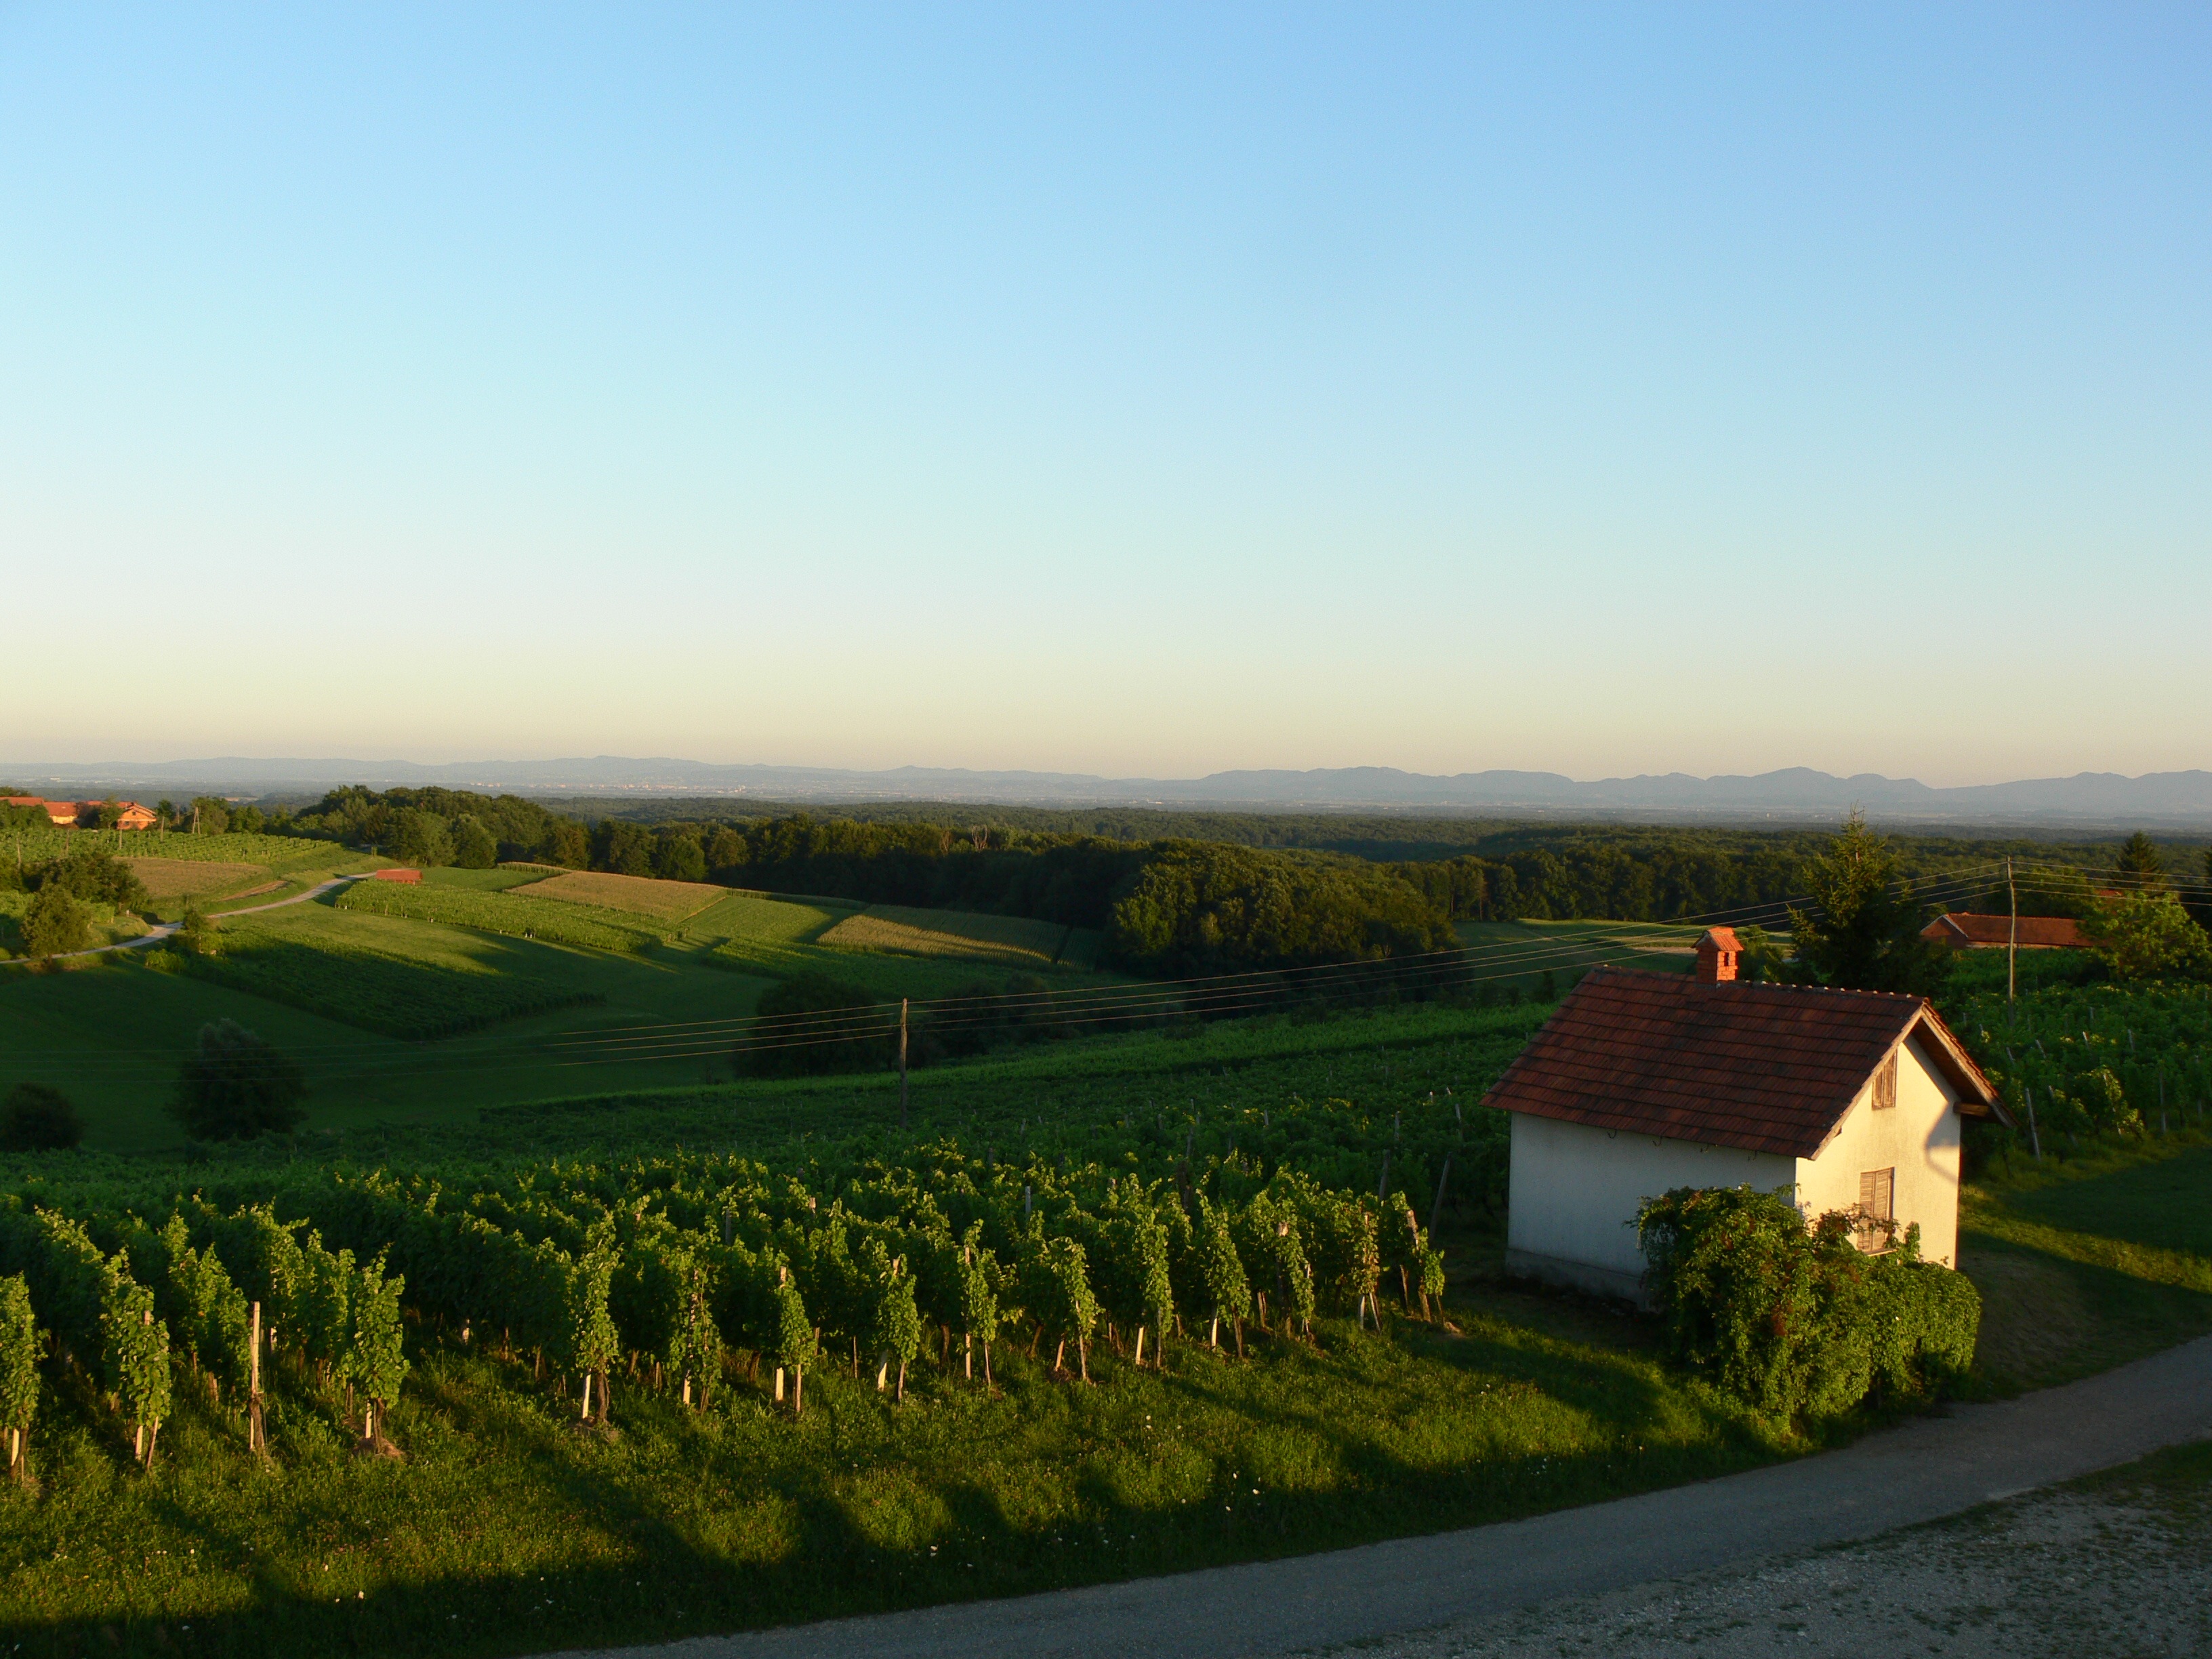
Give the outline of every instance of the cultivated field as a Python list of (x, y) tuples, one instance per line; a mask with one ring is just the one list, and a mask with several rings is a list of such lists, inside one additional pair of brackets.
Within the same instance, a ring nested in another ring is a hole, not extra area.
[(568, 872), (534, 881), (529, 885), (528, 896), (591, 905), (641, 915), (664, 922), (677, 922), (693, 916), (725, 898), (730, 890), (717, 885), (651, 878), (603, 872)]
[(175, 859), (165, 856), (132, 856), (124, 860), (155, 901), (203, 896), (252, 885), (269, 878), (266, 866), (238, 862)]
[(820, 936), (819, 943), (830, 948), (931, 957), (958, 957), (1032, 968), (1061, 964), (1088, 967), (1096, 963), (1101, 936), (1094, 932), (1030, 919), (890, 906), (873, 906), (841, 920)]

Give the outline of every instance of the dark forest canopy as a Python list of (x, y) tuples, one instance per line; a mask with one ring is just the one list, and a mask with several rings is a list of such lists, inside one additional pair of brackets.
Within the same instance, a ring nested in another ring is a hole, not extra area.
[[(1209, 971), (1376, 957), (1444, 947), (1456, 920), (1729, 920), (1803, 896), (1808, 863), (1831, 844), (1831, 832), (1605, 825), (1509, 825), (1462, 820), (1299, 815), (937, 808), (935, 817), (905, 802), (830, 817), (712, 803), (715, 816), (663, 817), (643, 804), (586, 819), (526, 799), (434, 788), (379, 791), (336, 790), (301, 812), (271, 818), (271, 831), (329, 837), (425, 865), (524, 860), (786, 893), (1025, 916), (1106, 932), (1110, 957), (1137, 971)], [(1918, 884), (1971, 869), (1990, 871), (2006, 858), (2112, 868), (2118, 846), (1942, 836), (1891, 837), (1900, 873)], [(2078, 878), (2045, 895), (2025, 884), (2022, 908), (2075, 912), (2088, 895)], [(1945, 887), (1950, 908), (2003, 908), (2001, 879), (1984, 888)]]

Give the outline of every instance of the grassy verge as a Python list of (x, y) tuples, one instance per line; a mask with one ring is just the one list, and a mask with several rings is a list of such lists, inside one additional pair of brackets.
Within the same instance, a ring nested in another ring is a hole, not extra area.
[(1960, 1264), (1983, 1292), (1985, 1316), (1978, 1362), (1984, 1386), (1998, 1395), (2072, 1380), (2212, 1331), (2212, 1138), (2195, 1131), (2092, 1147), (2084, 1156), (1999, 1167), (1968, 1186), (1961, 1196)]

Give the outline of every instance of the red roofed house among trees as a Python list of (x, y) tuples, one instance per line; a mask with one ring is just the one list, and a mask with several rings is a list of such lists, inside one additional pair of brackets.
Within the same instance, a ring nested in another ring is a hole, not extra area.
[(2082, 934), (2078, 921), (2069, 917), (1989, 915), (1968, 913), (1950, 913), (1939, 917), (1922, 930), (1922, 938), (1955, 948), (2003, 948), (2015, 943), (2020, 949), (2094, 948), (2095, 943)]
[(1924, 998), (1735, 980), (1738, 944), (1731, 929), (1714, 928), (1698, 940), (1695, 972), (1684, 977), (1600, 968), (1583, 979), (1486, 1097), (1486, 1104), (1512, 1113), (1508, 1265), (1521, 1272), (1615, 1295), (1637, 1296), (1644, 1265), (1632, 1221), (1644, 1200), (1682, 1187), (1790, 1188), (1806, 1215), (1858, 1207), (1905, 1226), (1917, 1222), (1924, 1259), (1955, 1266), (1960, 1115), (2002, 1114), (1993, 1089)]
[[(98, 828), (101, 810), (111, 803), (100, 801), (57, 801), (33, 796), (13, 796), (6, 798), (6, 805), (40, 808), (46, 812), (50, 823), (57, 827)], [(119, 810), (116, 827), (132, 831), (155, 828), (159, 822), (156, 813), (137, 802), (124, 801), (113, 803)]]

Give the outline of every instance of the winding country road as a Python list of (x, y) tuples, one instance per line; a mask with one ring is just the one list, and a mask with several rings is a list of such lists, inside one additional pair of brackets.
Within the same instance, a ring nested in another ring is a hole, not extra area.
[[(106, 953), (148, 947), (167, 939), (178, 930), (182, 922), (158, 923), (146, 933), (131, 939), (73, 952), (58, 953), (52, 957), (14, 958), (17, 962), (54, 962), (75, 960)], [(246, 915), (308, 902), (355, 881), (367, 878), (369, 872), (341, 874), (299, 893), (262, 904), (210, 914), (221, 917)]]
[(2166, 1446), (2212, 1436), (2212, 1336), (2088, 1379), (1996, 1404), (1966, 1406), (1869, 1436), (1844, 1449), (1744, 1474), (1521, 1521), (1322, 1554), (1025, 1597), (575, 1656), (575, 1659), (966, 1659), (979, 1654), (1015, 1653), (1025, 1659), (1188, 1659), (1273, 1655), (1359, 1644), (1443, 1624), (1865, 1539), (2129, 1462)]

